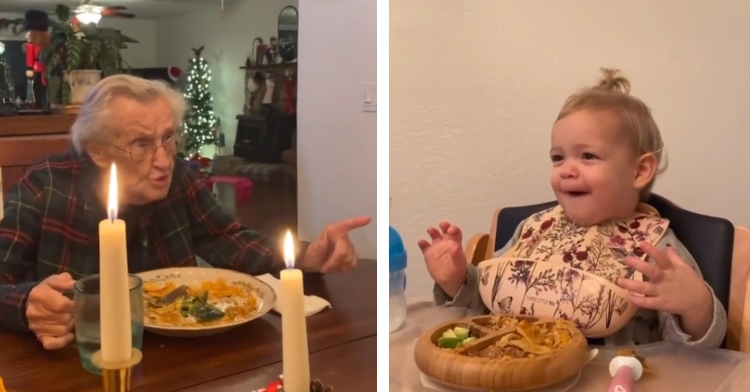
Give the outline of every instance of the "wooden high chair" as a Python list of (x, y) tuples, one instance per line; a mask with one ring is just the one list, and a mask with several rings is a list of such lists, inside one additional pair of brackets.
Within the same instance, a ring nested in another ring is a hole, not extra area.
[(737, 350), (746, 353), (750, 353), (750, 301), (746, 300), (750, 292), (747, 287), (750, 283), (750, 228), (739, 226), (735, 226), (735, 230), (729, 305), (728, 312), (728, 328), (726, 341), (728, 349)]
[[(750, 271), (750, 229), (739, 227), (736, 231), (734, 225), (726, 219), (698, 214), (679, 207), (665, 198), (653, 193), (647, 203), (657, 209), (662, 216), (670, 220), (670, 227), (695, 259), (706, 281), (713, 289), (717, 297), (727, 310), (729, 320), (727, 336), (722, 347), (750, 352), (750, 301), (745, 301), (747, 291), (748, 275)], [(533, 214), (556, 205), (556, 201), (526, 206), (502, 208), (495, 211), (489, 233), (479, 233), (471, 236), (466, 245), (467, 260), (474, 265), (493, 256), (494, 252), (502, 248), (512, 237), (519, 223)], [(748, 320), (744, 323), (746, 331), (742, 330), (743, 320)]]

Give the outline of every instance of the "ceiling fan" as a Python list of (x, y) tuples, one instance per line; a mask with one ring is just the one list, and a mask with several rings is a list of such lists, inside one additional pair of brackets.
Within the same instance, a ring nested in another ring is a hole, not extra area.
[(71, 8), (71, 13), (80, 23), (87, 24), (91, 23), (96, 24), (100, 21), (102, 17), (115, 17), (132, 18), (136, 15), (130, 13), (124, 12), (127, 8), (123, 6), (104, 6), (93, 4), (92, 5), (90, 0), (83, 0), (81, 4), (74, 8)]

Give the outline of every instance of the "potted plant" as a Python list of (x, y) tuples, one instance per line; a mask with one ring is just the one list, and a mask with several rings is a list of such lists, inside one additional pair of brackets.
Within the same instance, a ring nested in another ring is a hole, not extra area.
[(48, 95), (50, 103), (54, 105), (80, 105), (88, 89), (104, 77), (128, 71), (130, 67), (123, 61), (120, 50), (127, 48), (127, 43), (137, 43), (139, 42), (112, 28), (101, 28), (94, 25), (83, 25), (70, 21), (70, 8), (61, 4), (56, 7), (56, 15), (59, 21), (50, 20), (51, 33), (50, 31), (51, 44), (42, 53), (48, 84)]
[[(49, 34), (51, 43), (41, 53), (40, 60), (44, 63), (47, 82), (47, 99), (53, 107), (81, 104), (87, 90), (104, 77), (129, 71), (130, 67), (123, 60), (119, 50), (127, 48), (128, 43), (138, 43), (138, 41), (123, 34), (118, 30), (110, 28), (103, 28), (93, 25), (84, 25), (71, 18), (70, 7), (58, 3), (55, 13), (58, 20), (49, 19), (50, 30)], [(0, 29), (5, 28), (10, 29), (17, 34), (22, 32), (23, 19), (9, 20), (0, 18)]]

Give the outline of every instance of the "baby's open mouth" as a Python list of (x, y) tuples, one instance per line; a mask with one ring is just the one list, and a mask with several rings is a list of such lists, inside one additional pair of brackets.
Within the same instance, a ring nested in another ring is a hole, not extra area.
[(590, 192), (578, 191), (569, 191), (571, 192), (566, 192), (569, 196), (574, 197), (578, 197), (583, 196), (588, 194)]

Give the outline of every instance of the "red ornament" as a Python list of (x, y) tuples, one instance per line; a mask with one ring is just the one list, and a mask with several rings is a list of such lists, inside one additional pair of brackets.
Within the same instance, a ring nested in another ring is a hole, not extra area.
[(269, 383), (266, 389), (267, 389), (267, 392), (277, 392), (280, 390), (278, 389), (282, 387), (282, 382), (277, 380), (278, 381), (273, 381)]
[(176, 82), (179, 78), (181, 76), (182, 72), (179, 68), (174, 66), (170, 66), (168, 69), (168, 74), (171, 80)]
[(210, 166), (212, 161), (211, 158), (203, 157), (198, 153), (196, 153), (188, 159), (191, 161), (196, 161), (200, 163), (201, 168), (205, 168)]

